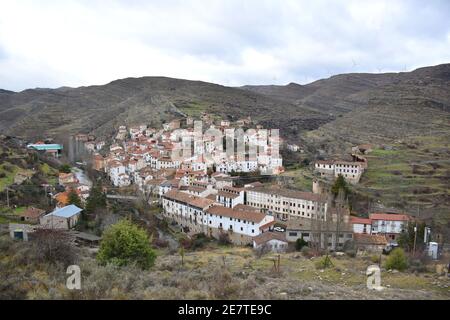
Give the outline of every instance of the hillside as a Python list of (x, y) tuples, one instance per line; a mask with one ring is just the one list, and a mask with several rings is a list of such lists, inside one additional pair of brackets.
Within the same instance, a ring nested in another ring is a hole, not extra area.
[[(368, 155), (369, 168), (363, 176), (360, 184), (353, 189), (358, 193), (361, 203), (354, 203), (355, 208), (363, 212), (369, 202), (400, 209), (422, 217), (433, 217), (434, 223), (450, 230), (448, 208), (450, 201), (449, 195), (450, 153), (450, 63), (433, 67), (421, 68), (411, 72), (394, 74), (356, 74), (340, 75), (305, 85), (290, 84), (286, 86), (246, 86), (244, 89), (279, 97), (284, 97), (286, 101), (314, 111), (336, 113), (336, 118), (317, 129), (302, 133), (290, 141), (303, 146), (307, 153), (306, 157), (312, 160), (318, 156), (320, 148), (327, 158), (340, 157), (350, 152), (352, 146), (364, 143), (373, 144), (375, 151)], [(287, 175), (295, 177), (295, 186), (305, 189), (310, 189), (311, 181), (304, 178), (304, 169), (297, 172), (288, 172)]]
[(97, 134), (108, 134), (120, 124), (138, 124), (143, 122), (152, 123), (156, 125), (162, 121), (185, 114), (198, 116), (204, 111), (227, 118), (236, 120), (241, 117), (248, 116), (267, 125), (275, 125), (286, 122), (285, 114), (290, 114), (290, 120), (305, 124), (308, 129), (316, 128), (325, 121), (323, 116), (315, 112), (300, 108), (290, 103), (274, 99), (265, 95), (203, 82), (157, 77), (145, 77), (143, 78), (130, 78), (114, 81), (106, 85), (75, 88), (41, 89), (30, 89), (17, 93), (5, 92), (0, 94), (0, 131), (9, 134), (29, 136), (55, 135), (79, 132), (93, 132)]
[(343, 114), (355, 110), (365, 109), (370, 103), (377, 102), (372, 100), (375, 97), (385, 97), (385, 101), (394, 98), (398, 99), (412, 93), (419, 98), (430, 99), (443, 103), (445, 108), (449, 109), (449, 98), (448, 87), (450, 79), (450, 63), (431, 67), (420, 68), (410, 72), (374, 74), (362, 73), (356, 73), (337, 75), (304, 85), (292, 83), (285, 86), (244, 86), (242, 89), (267, 95), (305, 108), (324, 113)]
[[(30, 89), (19, 92), (0, 90), (0, 132), (28, 137), (48, 135), (61, 136), (76, 132), (93, 132), (98, 135), (108, 135), (121, 123), (134, 124), (145, 122), (157, 125), (162, 121), (185, 114), (198, 117), (203, 111), (232, 120), (247, 116), (269, 127), (282, 128), (282, 135), (291, 140), (302, 139), (304, 131), (319, 129), (318, 136), (324, 135), (318, 142), (343, 138), (353, 140), (365, 140), (370, 136), (390, 139), (403, 135), (405, 130), (412, 134), (422, 134), (428, 127), (429, 121), (433, 122), (436, 130), (441, 131), (450, 108), (450, 63), (438, 66), (422, 68), (410, 72), (378, 74), (348, 74), (338, 75), (305, 85), (291, 83), (285, 86), (248, 86), (233, 88), (209, 83), (159, 77), (126, 78), (102, 85), (74, 88), (63, 87), (56, 89)], [(424, 111), (433, 118), (427, 119), (420, 116)], [(343, 130), (351, 133), (347, 138)]]

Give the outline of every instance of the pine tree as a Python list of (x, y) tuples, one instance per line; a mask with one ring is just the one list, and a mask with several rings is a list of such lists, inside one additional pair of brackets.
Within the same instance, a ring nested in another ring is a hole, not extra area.
[(82, 208), (82, 205), (81, 200), (77, 193), (73, 190), (71, 190), (68, 195), (68, 203), (69, 205), (72, 204), (80, 208)]

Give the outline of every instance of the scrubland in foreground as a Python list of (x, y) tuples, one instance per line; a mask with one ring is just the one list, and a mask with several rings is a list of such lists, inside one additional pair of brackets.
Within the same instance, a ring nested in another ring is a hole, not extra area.
[[(75, 257), (71, 257), (72, 261), (57, 261), (50, 263), (37, 256), (31, 243), (15, 242), (3, 235), (0, 239), (0, 299), (7, 299), (450, 299), (449, 278), (436, 275), (432, 266), (423, 267), (414, 272), (399, 272), (382, 270), (381, 279), (384, 290), (380, 292), (368, 290), (366, 286), (366, 268), (373, 263), (374, 257), (332, 257), (333, 266), (326, 269), (317, 269), (318, 257), (310, 258), (298, 252), (281, 254), (280, 259), (280, 273), (273, 270), (275, 254), (267, 254), (259, 257), (249, 248), (224, 247), (213, 244), (199, 251), (190, 251), (185, 253), (183, 265), (179, 254), (166, 248), (157, 249), (158, 257), (154, 266), (146, 272), (132, 266), (119, 268), (111, 265), (100, 266), (88, 249), (77, 249)], [(81, 290), (68, 290), (65, 285), (67, 276), (66, 271), (67, 264), (77, 263), (81, 269)]]

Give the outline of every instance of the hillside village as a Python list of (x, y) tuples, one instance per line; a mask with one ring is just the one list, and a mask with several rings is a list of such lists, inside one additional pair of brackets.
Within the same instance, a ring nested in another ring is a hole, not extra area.
[[(82, 161), (74, 161), (80, 168), (60, 171), (54, 185), (49, 185), (52, 209), (48, 211), (30, 205), (17, 214), (18, 219), (10, 219), (8, 230), (11, 239), (30, 241), (39, 230), (64, 230), (78, 246), (90, 248), (95, 252), (102, 240), (102, 229), (92, 230), (92, 222), (100, 217), (91, 207), (95, 193), (109, 202), (105, 210), (110, 211), (111, 202), (130, 199), (144, 199), (145, 205), (154, 217), (166, 222), (169, 234), (196, 241), (201, 236), (239, 248), (250, 247), (256, 255), (285, 254), (305, 247), (314, 252), (341, 254), (350, 252), (363, 257), (386, 254), (398, 247), (402, 237), (419, 224), (423, 227), (421, 239), (415, 239), (424, 250), (425, 256), (438, 261), (445, 252), (445, 243), (439, 238), (430, 234), (430, 228), (408, 213), (395, 211), (355, 213), (349, 204), (346, 192), (358, 183), (369, 165), (366, 156), (372, 150), (369, 145), (355, 146), (346, 159), (315, 160), (309, 167), (313, 176), (312, 190), (308, 191), (289, 188), (276, 182), (276, 178), (285, 172), (282, 156), (275, 149), (279, 146), (294, 152), (303, 152), (299, 146), (286, 143), (281, 137), (265, 133), (263, 127), (257, 124), (253, 130), (250, 121), (233, 122), (221, 120), (207, 123), (209, 127), (196, 132), (193, 120), (189, 117), (165, 123), (161, 129), (145, 125), (131, 126), (120, 125), (113, 137), (100, 139), (91, 134), (75, 134), (66, 152), (74, 159), (80, 156)], [(39, 141), (26, 145), (27, 150), (58, 163), (62, 155), (63, 146), (50, 141)], [(227, 153), (218, 142), (227, 142), (227, 130), (235, 130), (242, 127), (244, 146), (240, 152)], [(90, 167), (94, 183), (82, 171)], [(255, 149), (255, 155), (248, 154)], [(182, 153), (189, 149), (193, 152)]]
[[(349, 185), (357, 184), (369, 165), (364, 155), (371, 151), (369, 145), (352, 148), (351, 160), (316, 160), (312, 166), (315, 177), (311, 191), (299, 191), (274, 184), (258, 181), (259, 177), (279, 175), (284, 172), (283, 159), (273, 148), (285, 143), (280, 137), (262, 134), (264, 129), (258, 125), (253, 130), (250, 126), (250, 121), (241, 120), (233, 124), (224, 120), (206, 122), (216, 134), (209, 134), (205, 127), (200, 134), (194, 130), (194, 120), (188, 117), (165, 123), (162, 128), (154, 128), (144, 125), (127, 127), (121, 124), (115, 136), (105, 140), (96, 139), (94, 135), (78, 134), (73, 137), (76, 144), (81, 144), (91, 158), (92, 168), (103, 175), (111, 186), (103, 185), (104, 191), (118, 193), (131, 187), (134, 192), (145, 195), (150, 206), (155, 204), (161, 208), (161, 216), (177, 227), (179, 231), (191, 237), (199, 233), (218, 239), (225, 236), (235, 245), (252, 245), (255, 249), (265, 247), (277, 252), (287, 250), (290, 244), (300, 239), (323, 250), (342, 251), (350, 241), (358, 249), (380, 252), (388, 245), (396, 245), (397, 238), (408, 229), (408, 223), (414, 223), (414, 218), (405, 213), (373, 212), (364, 215), (355, 215), (345, 198), (331, 193), (324, 181), (332, 183), (341, 177)], [(80, 204), (85, 205), (90, 193), (91, 185), (80, 182), (74, 172), (60, 172), (58, 182), (65, 190), (53, 195), (56, 210), (44, 216), (40, 209), (25, 211), (24, 215), (46, 226), (50, 225), (48, 217), (61, 217), (67, 222), (54, 224), (69, 230), (74, 227), (82, 210), (73, 209), (69, 215), (60, 213), (69, 203), (70, 192), (75, 192), (80, 199)], [(229, 155), (219, 143), (227, 139), (226, 130), (241, 128), (245, 125), (248, 129), (243, 137), (246, 154), (235, 152)], [(53, 157), (58, 156), (59, 144), (46, 144), (41, 141), (26, 147), (41, 150)], [(193, 152), (183, 156), (181, 151), (186, 147), (188, 141)], [(254, 182), (245, 182), (241, 175), (250, 175)], [(256, 152), (253, 158), (247, 152), (254, 147)], [(289, 145), (289, 149), (298, 151), (298, 146)]]

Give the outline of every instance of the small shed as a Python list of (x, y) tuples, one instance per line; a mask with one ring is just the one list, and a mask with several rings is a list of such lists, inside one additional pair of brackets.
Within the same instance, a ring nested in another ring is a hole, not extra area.
[(32, 225), (26, 224), (9, 223), (9, 229), (10, 237), (13, 239), (17, 240), (28, 241), (29, 239), (29, 235), (33, 232), (34, 232), (36, 227)]
[(288, 242), (284, 233), (274, 232), (265, 232), (253, 237), (253, 248), (257, 250), (266, 249), (273, 252), (285, 252), (288, 247)]
[(40, 220), (40, 224), (47, 228), (56, 229), (62, 229), (67, 230), (73, 228), (77, 223), (82, 209), (72, 204), (61, 208), (58, 208), (52, 212), (44, 216)]
[(27, 207), (26, 210), (19, 214), (20, 217), (22, 221), (30, 222), (31, 223), (39, 223), (41, 217), (45, 214), (45, 210), (33, 207)]
[(361, 234), (355, 233), (354, 236), (354, 240), (355, 248), (358, 250), (381, 253), (387, 244), (387, 242), (386, 237), (382, 235), (368, 234)]
[(102, 238), (98, 236), (90, 233), (74, 231), (72, 233), (75, 238), (75, 242), (80, 245), (93, 246), (97, 246), (99, 243), (101, 239)]

